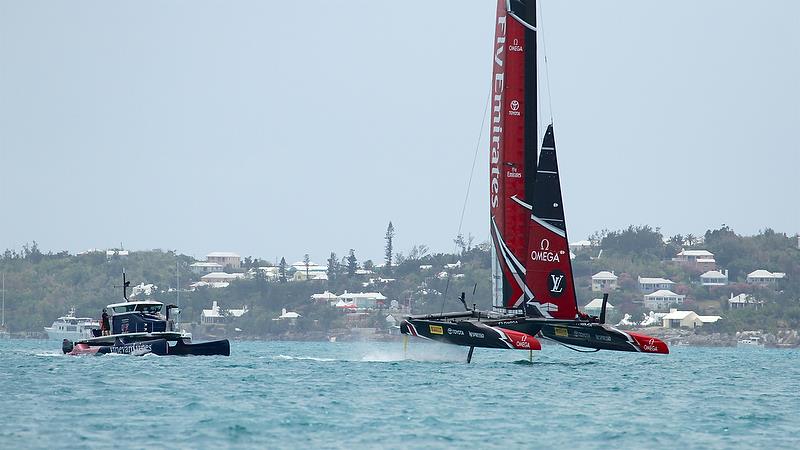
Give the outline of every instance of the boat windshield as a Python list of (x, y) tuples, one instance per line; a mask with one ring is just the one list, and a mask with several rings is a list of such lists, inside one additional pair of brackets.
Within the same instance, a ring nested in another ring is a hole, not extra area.
[(152, 314), (158, 314), (161, 310), (163, 305), (159, 304), (140, 304), (136, 306), (136, 311)]

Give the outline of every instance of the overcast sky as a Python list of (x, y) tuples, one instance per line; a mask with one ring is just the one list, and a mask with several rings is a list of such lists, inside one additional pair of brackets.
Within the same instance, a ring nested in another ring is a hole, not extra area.
[[(333, 250), (341, 257), (352, 247), (360, 259), (382, 260), (386, 224), (391, 220), (396, 228), (395, 249), (405, 252), (414, 244), (426, 244), (436, 251), (452, 251), (490, 84), (495, 0), (457, 0), (385, 2), (371, 0), (58, 2), (0, 0), (0, 249), (16, 248), (35, 239), (44, 250), (79, 252), (88, 248), (171, 249), (200, 257), (211, 251), (231, 251), (273, 260), (283, 255), (291, 262), (308, 253), (321, 264)], [(546, 40), (553, 112), (569, 238), (578, 241), (598, 229), (618, 229), (634, 223), (660, 226), (665, 234), (698, 233), (725, 223), (744, 235), (769, 227), (792, 234), (800, 232), (800, 1), (646, 1), (544, 0), (542, 26)], [(488, 143), (483, 135), (463, 228), (480, 242), (488, 238)]]

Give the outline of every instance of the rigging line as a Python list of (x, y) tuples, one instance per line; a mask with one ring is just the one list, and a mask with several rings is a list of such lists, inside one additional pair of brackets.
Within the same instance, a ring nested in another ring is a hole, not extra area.
[(586, 350), (582, 350), (571, 346), (564, 343), (540, 334), (538, 337), (541, 338), (549, 340), (565, 347), (571, 350), (582, 353), (590, 353), (597, 352), (601, 349)]
[(541, 33), (543, 47), (545, 71), (545, 75), (547, 87), (548, 98), (550, 117), (550, 123), (553, 124), (553, 116), (552, 101), (550, 83), (549, 72), (549, 68), (547, 56), (547, 51), (545, 35), (543, 24), (543, 2), (539, 2), (539, 17), (538, 28), (540, 29)]
[(491, 98), (491, 90), (490, 88), (486, 101), (479, 133), (475, 148), (472, 165), (469, 178), (468, 185), (466, 190), (465, 199), (463, 204), (459, 223), (457, 236), (461, 234), (464, 218), (469, 196), (478, 154), (486, 121), (487, 114)]

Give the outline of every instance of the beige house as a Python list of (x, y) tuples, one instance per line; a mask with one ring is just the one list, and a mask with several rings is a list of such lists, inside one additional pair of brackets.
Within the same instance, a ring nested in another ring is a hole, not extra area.
[(592, 291), (599, 292), (603, 292), (613, 290), (617, 288), (617, 282), (618, 278), (613, 271), (600, 271), (592, 276)]
[(213, 252), (206, 255), (207, 262), (212, 263), (216, 263), (220, 265), (224, 268), (239, 269), (241, 265), (241, 258), (238, 254), (230, 252)]
[(710, 323), (714, 323), (722, 318), (719, 316), (701, 316), (692, 311), (682, 311), (672, 308), (670, 312), (662, 317), (662, 326), (665, 328), (695, 328)]

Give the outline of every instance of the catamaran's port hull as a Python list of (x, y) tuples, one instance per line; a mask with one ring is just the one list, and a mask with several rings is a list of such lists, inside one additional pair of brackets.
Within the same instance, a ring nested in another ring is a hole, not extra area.
[(408, 318), (401, 323), (401, 333), (440, 342), (462, 346), (482, 348), (517, 349), (526, 350), (541, 350), (541, 343), (532, 335), (521, 331), (508, 329), (498, 326), (491, 326), (476, 320), (441, 320)]

